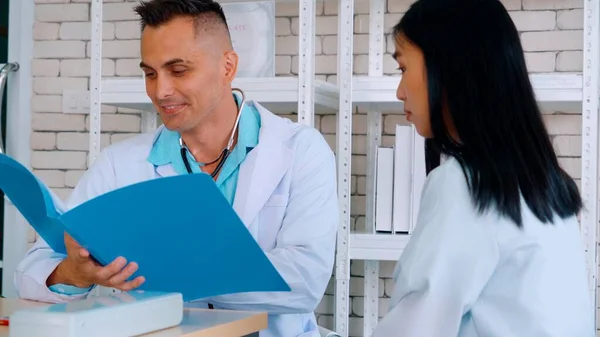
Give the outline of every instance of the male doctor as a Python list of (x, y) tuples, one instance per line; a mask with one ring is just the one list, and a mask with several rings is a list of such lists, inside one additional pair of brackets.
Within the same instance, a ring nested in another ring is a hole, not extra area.
[[(319, 132), (275, 115), (256, 103), (243, 100), (241, 94), (231, 90), (239, 58), (233, 50), (225, 17), (219, 4), (210, 0), (154, 0), (140, 3), (135, 10), (141, 18), (142, 26), (141, 48), (141, 67), (145, 74), (146, 89), (164, 124), (154, 132), (137, 136), (105, 148), (75, 188), (68, 203), (69, 208), (114, 189), (145, 180), (192, 172), (210, 174), (273, 264), (291, 288), (291, 292), (267, 292), (232, 294), (209, 298), (194, 304), (218, 308), (269, 312), (269, 328), (260, 333), (260, 337), (318, 337), (319, 333), (313, 311), (321, 300), (332, 273), (338, 217), (334, 154)], [(105, 266), (98, 265), (89, 257), (89, 253), (66, 235), (67, 256), (56, 253), (41, 239), (32, 247), (18, 267), (14, 278), (20, 298), (51, 302), (63, 302), (85, 297), (94, 286), (104, 286), (126, 291), (140, 286), (144, 281), (143, 275), (128, 281), (137, 268), (135, 262), (122, 257)], [(209, 258), (201, 247), (190, 247), (190, 258)], [(150, 212), (194, 212), (194, 210), (165, 209)]]

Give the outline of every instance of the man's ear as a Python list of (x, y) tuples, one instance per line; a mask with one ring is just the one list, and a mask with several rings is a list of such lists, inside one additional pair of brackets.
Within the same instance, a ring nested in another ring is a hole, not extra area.
[(234, 51), (226, 51), (224, 55), (225, 77), (229, 82), (230, 84), (234, 79), (235, 77), (237, 72), (238, 60), (238, 56), (236, 52)]

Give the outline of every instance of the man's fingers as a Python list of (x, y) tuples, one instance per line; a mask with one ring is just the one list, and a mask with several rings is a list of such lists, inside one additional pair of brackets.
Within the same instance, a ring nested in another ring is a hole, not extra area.
[(116, 258), (116, 259), (106, 266), (101, 268), (97, 271), (96, 276), (100, 282), (98, 283), (103, 283), (114, 275), (120, 272), (125, 266), (127, 262), (125, 258), (121, 257)]
[(65, 232), (64, 235), (65, 245), (73, 246), (76, 247), (80, 247), (80, 246), (70, 235)]
[(127, 291), (132, 290), (139, 287), (140, 286), (145, 282), (145, 278), (143, 276), (139, 276), (134, 279), (134, 280), (127, 282), (124, 283), (115, 287), (115, 288), (120, 290), (123, 291)]
[(89, 258), (89, 255), (90, 257), (89, 251), (84, 248), (79, 248), (78, 251), (80, 257), (85, 258)]
[(137, 271), (138, 267), (137, 263), (133, 262), (131, 262), (124, 268), (118, 273), (114, 275), (108, 279), (107, 284), (112, 287), (116, 287), (121, 285), (126, 282), (128, 278), (129, 278)]

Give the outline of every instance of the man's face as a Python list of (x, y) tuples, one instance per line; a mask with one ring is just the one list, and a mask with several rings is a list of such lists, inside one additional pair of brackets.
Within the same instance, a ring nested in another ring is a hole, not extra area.
[(146, 91), (158, 112), (164, 124), (168, 129), (180, 132), (184, 132), (195, 128), (210, 116), (221, 101), (222, 94), (227, 91), (235, 69), (235, 64), (232, 65), (231, 51), (226, 51), (218, 40), (220, 35), (208, 34), (195, 29), (193, 18), (180, 17), (157, 27), (145, 27), (141, 37), (141, 67), (145, 74)]

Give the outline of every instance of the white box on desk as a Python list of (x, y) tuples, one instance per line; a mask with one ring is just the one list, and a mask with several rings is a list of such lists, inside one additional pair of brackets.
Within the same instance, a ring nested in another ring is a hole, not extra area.
[(238, 55), (238, 68), (236, 77), (240, 78), (255, 77), (271, 77), (275, 76), (275, 5), (274, 1), (260, 1), (258, 2), (249, 2), (223, 3), (222, 5), (228, 24), (234, 50)]
[(103, 296), (91, 296), (87, 298), (66, 303), (55, 304), (16, 311), (10, 318), (9, 325), (9, 337), (77, 337), (81, 336), (90, 337), (109, 337), (135, 336), (179, 325), (183, 318), (183, 300), (181, 294), (137, 291), (133, 291)]

